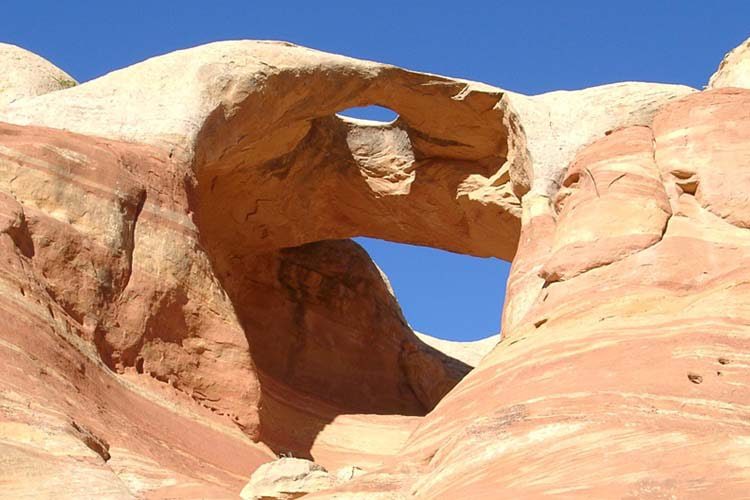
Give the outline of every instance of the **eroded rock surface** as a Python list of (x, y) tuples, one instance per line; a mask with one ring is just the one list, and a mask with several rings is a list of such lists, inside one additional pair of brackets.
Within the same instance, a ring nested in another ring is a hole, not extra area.
[[(718, 197), (715, 184), (705, 188), (722, 201), (715, 208), (699, 196), (700, 178), (688, 179), (687, 173), (712, 165), (709, 176), (731, 178), (732, 166), (745, 165), (750, 114), (747, 90), (725, 89), (692, 95), (662, 107), (652, 126), (621, 129), (583, 149), (567, 170), (567, 187), (525, 221), (519, 253), (511, 275), (511, 285), (532, 287), (523, 281), (532, 263), (524, 261), (525, 254), (540, 264), (545, 283), (534, 288), (527, 312), (504, 335), (503, 342), (420, 423), (402, 452), (400, 465), (408, 455), (421, 473), (402, 476), (402, 489), (420, 498), (519, 496), (523, 497), (638, 498), (669, 496), (680, 498), (743, 497), (749, 483), (747, 425), (741, 416), (748, 402), (747, 382), (743, 378), (750, 341), (747, 319), (750, 309), (747, 291), (750, 235), (742, 224), (748, 207), (733, 203), (732, 189), (744, 182), (741, 174)], [(638, 208), (627, 204), (628, 200), (640, 200)]]
[[(32, 60), (41, 69), (22, 76), (0, 100), (0, 319), (0, 437), (2, 495), (13, 497), (236, 498), (253, 471), (280, 453), (316, 459), (309, 469), (351, 467), (351, 478), (307, 490), (312, 498), (494, 498), (504, 496), (737, 498), (750, 489), (750, 427), (746, 421), (750, 307), (748, 183), (750, 104), (744, 48), (731, 52), (705, 92), (674, 85), (627, 83), (529, 97), (481, 84), (352, 59), (276, 42), (219, 42), (161, 56), (63, 91), (45, 76), (65, 74), (37, 56), (4, 45), (0, 58), (7, 69)], [(364, 251), (348, 238), (361, 235), (513, 260), (503, 319), (503, 337), (470, 373), (474, 362), (412, 333), (386, 280)], [(371, 103), (386, 106), (400, 114), (391, 124), (338, 117), (339, 110)]]

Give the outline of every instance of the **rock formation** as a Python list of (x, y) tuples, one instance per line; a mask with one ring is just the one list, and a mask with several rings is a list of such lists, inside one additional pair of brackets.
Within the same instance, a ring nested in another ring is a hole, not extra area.
[[(733, 50), (703, 93), (678, 85), (627, 83), (528, 97), (479, 83), (420, 73), (276, 42), (235, 41), (215, 43), (154, 58), (80, 85), (42, 59), (14, 47), (1, 47), (0, 108), (0, 325), (0, 486), (8, 498), (236, 498), (256, 468), (282, 454), (313, 459), (329, 471), (352, 465), (365, 470), (309, 498), (477, 498), (558, 496), (588, 498), (740, 498), (750, 487), (747, 368), (750, 363), (749, 236), (750, 95), (747, 50)], [(346, 238), (367, 236), (513, 261), (499, 344), (469, 373), (477, 358), (450, 357), (451, 347), (421, 340), (409, 327), (386, 280), (361, 247)], [(400, 114), (391, 124), (350, 119), (335, 113), (368, 103), (386, 106)]]
[(55, 91), (76, 86), (77, 82), (69, 75), (41, 57), (17, 46), (4, 43), (0, 43), (0, 109), (18, 100), (41, 95)]
[(241, 498), (248, 500), (262, 500), (267, 499), (292, 500), (311, 493), (329, 489), (336, 484), (335, 478), (331, 476), (325, 468), (311, 461), (297, 458), (285, 457), (278, 460), (261, 465), (253, 474), (250, 480), (240, 493)]
[(746, 88), (750, 87), (750, 38), (729, 52), (722, 61), (717, 71), (711, 77), (708, 84), (708, 88), (734, 87), (741, 88)]

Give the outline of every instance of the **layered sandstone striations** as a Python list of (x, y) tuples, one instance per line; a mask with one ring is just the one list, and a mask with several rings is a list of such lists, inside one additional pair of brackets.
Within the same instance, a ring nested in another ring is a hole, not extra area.
[[(644, 498), (663, 496), (681, 498), (743, 498), (750, 483), (748, 425), (743, 415), (748, 403), (747, 366), (749, 297), (747, 288), (750, 238), (744, 225), (749, 205), (739, 206), (731, 192), (744, 178), (731, 173), (749, 160), (745, 130), (750, 130), (750, 92), (731, 89), (695, 94), (662, 107), (652, 126), (621, 129), (583, 149), (568, 169), (562, 192), (525, 222), (522, 239), (530, 254), (539, 256), (544, 284), (536, 289), (532, 304), (501, 344), (421, 422), (402, 452), (420, 472), (417, 482), (408, 474), (409, 492), (420, 498), (519, 496), (523, 497)], [(511, 281), (520, 280), (531, 264), (516, 260)], [(718, 194), (717, 185), (729, 175), (733, 182)], [(592, 208), (600, 211), (600, 217), (590, 217)], [(640, 200), (637, 209), (626, 201)]]
[[(10, 497), (235, 498), (254, 470), (280, 453), (312, 458), (330, 470), (353, 465), (367, 472), (302, 490), (283, 477), (284, 491), (307, 491), (319, 498), (665, 497), (739, 497), (750, 488), (750, 427), (743, 416), (750, 404), (747, 387), (750, 247), (748, 190), (750, 90), (743, 90), (747, 50), (732, 51), (705, 92), (674, 85), (627, 83), (529, 97), (485, 85), (327, 54), (283, 43), (240, 41), (215, 43), (151, 59), (78, 86), (54, 85), (39, 70), (12, 82), (12, 96), (0, 103), (0, 253), (5, 262), (0, 280), (0, 379), (0, 486)], [(512, 261), (501, 342), (465, 377), (480, 355), (452, 358), (412, 333), (386, 280), (364, 251), (347, 237), (369, 236)], [(400, 115), (391, 124), (350, 119), (335, 113), (368, 103), (389, 107)], [(55, 80), (63, 72), (23, 51)], [(15, 48), (0, 52), (5, 68), (15, 65)]]

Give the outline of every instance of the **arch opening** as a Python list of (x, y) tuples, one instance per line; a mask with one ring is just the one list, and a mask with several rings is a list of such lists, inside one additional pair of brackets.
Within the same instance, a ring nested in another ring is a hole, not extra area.
[(468, 343), (493, 337), (499, 340), (502, 310), (510, 266), (509, 262), (496, 258), (483, 258), (426, 247), (392, 242), (379, 239), (359, 237), (354, 240), (365, 249), (378, 267), (383, 271), (411, 328), (416, 332), (451, 342)]
[[(297, 456), (310, 455), (320, 431), (342, 414), (425, 416), (470, 370), (472, 366), (444, 355), (415, 335), (369, 254), (350, 238), (369, 237), (483, 257), (513, 259), (520, 235), (520, 202), (511, 190), (509, 171), (509, 132), (497, 95), (474, 94), (454, 99), (467, 85), (420, 86), (408, 78), (400, 92), (364, 81), (361, 89), (330, 84), (319, 87), (324, 95), (313, 94), (311, 85), (301, 87), (310, 96), (306, 99), (275, 102), (263, 94), (249, 96), (230, 116), (217, 112), (198, 134), (195, 161), (194, 218), (214, 272), (232, 304), (249, 343), (262, 394), (259, 411), (261, 439), (277, 451), (291, 451)], [(470, 338), (485, 337), (499, 331), (502, 296), (489, 309), (495, 326), (471, 332)], [(376, 101), (390, 106), (360, 106)], [(441, 103), (441, 114), (432, 112)]]
[[(443, 300), (468, 299), (464, 304), (441, 312), (447, 317), (461, 318), (459, 308), (472, 301), (465, 293), (481, 276), (486, 288), (502, 289), (504, 261), (467, 256), (433, 249), (364, 238), (321, 241), (233, 258), (233, 268), (219, 268), (219, 277), (234, 307), (248, 340), (263, 392), (263, 402), (260, 408), (261, 439), (278, 453), (292, 453), (296, 456), (314, 458), (316, 453), (328, 453), (324, 429), (343, 415), (383, 416), (384, 425), (394, 416), (414, 417), (426, 415), (456, 385), (499, 340), (496, 334), (499, 327), (502, 302), (501, 293), (494, 299), (484, 297), (491, 306), (484, 311), (489, 332), (464, 329), (473, 340), (487, 338), (478, 342), (459, 343), (422, 335), (417, 325), (410, 325), (378, 262), (401, 282), (399, 273), (391, 271), (374, 245), (390, 245), (397, 255), (405, 249), (414, 251), (407, 261), (423, 261), (423, 272), (433, 265), (460, 275), (462, 262), (472, 268), (463, 283), (441, 295)], [(462, 314), (475, 315), (484, 304), (475, 303), (473, 309)], [(425, 259), (422, 251), (431, 254), (433, 259)], [(423, 284), (422, 291), (433, 285)], [(369, 247), (372, 257), (362, 245)]]
[(364, 106), (358, 106), (345, 109), (336, 113), (338, 115), (344, 117), (386, 123), (393, 123), (399, 118), (399, 114), (390, 108), (378, 105), (368, 105)]

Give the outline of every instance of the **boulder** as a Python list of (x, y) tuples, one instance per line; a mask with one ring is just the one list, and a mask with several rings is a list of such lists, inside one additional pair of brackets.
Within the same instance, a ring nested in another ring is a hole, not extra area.
[(0, 109), (14, 103), (25, 99), (76, 86), (77, 82), (69, 75), (62, 70), (38, 55), (17, 46), (5, 43), (0, 43)]
[(275, 461), (264, 464), (255, 470), (249, 481), (240, 494), (241, 498), (248, 500), (292, 500), (317, 491), (328, 489), (334, 485), (336, 481), (323, 467), (311, 461), (297, 458), (281, 458)]

